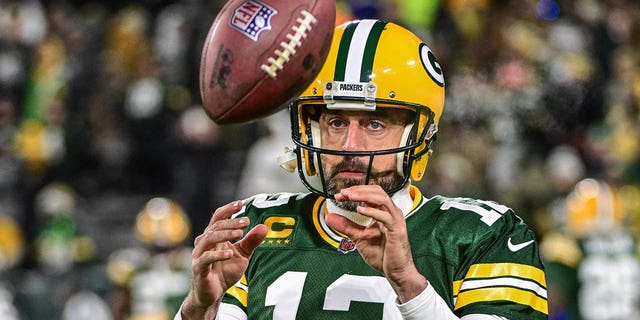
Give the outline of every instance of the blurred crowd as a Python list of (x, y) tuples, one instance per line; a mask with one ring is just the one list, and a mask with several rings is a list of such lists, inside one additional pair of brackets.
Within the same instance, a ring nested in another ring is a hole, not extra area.
[[(275, 158), (284, 146), (291, 146), (286, 110), (252, 123), (217, 127), (202, 111), (198, 86), (200, 54), (208, 28), (225, 1), (182, 0), (92, 1), (0, 0), (0, 319), (169, 319), (189, 284), (189, 244), (208, 222), (211, 211), (227, 202), (261, 192), (304, 191), (296, 176), (279, 169)], [(430, 44), (445, 72), (447, 99), (427, 177), (419, 185), (426, 195), (464, 196), (494, 200), (511, 207), (537, 232), (547, 267), (551, 319), (640, 319), (640, 272), (637, 236), (640, 232), (640, 3), (636, 0), (337, 0), (338, 22), (374, 16), (408, 26)], [(591, 283), (588, 293), (582, 284)]]

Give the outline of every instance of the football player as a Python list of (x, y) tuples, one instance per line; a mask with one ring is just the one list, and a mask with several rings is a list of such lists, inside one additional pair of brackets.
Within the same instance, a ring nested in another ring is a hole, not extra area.
[(114, 312), (114, 319), (169, 319), (178, 309), (182, 300), (188, 291), (190, 283), (190, 256), (191, 248), (183, 244), (191, 234), (191, 223), (181, 204), (173, 199), (165, 197), (153, 197), (147, 201), (142, 209), (137, 215), (135, 221), (135, 234), (138, 242), (136, 246), (122, 248), (111, 253), (108, 260), (106, 272), (113, 284), (113, 291), (110, 295), (112, 308)]
[(360, 20), (337, 26), (329, 57), (317, 78), (290, 106), (292, 137), (296, 147), (291, 154), (282, 156), (284, 166), (296, 169), (310, 193), (262, 194), (217, 208), (203, 233), (196, 238), (192, 259), (192, 287), (176, 319), (504, 319), (548, 319), (545, 277), (533, 231), (509, 208), (493, 202), (464, 198), (426, 197), (411, 183), (423, 177), (443, 109), (445, 93), (443, 72), (430, 48), (411, 32), (397, 24), (376, 20)]
[(636, 209), (633, 202), (638, 203), (640, 190), (631, 184), (619, 187), (609, 182), (592, 178), (587, 178), (578, 182), (567, 196), (563, 204), (558, 210), (558, 228), (542, 236), (540, 247), (541, 255), (546, 266), (549, 283), (548, 292), (551, 297), (550, 310), (550, 319), (601, 320), (628, 319), (640, 319), (640, 263), (637, 232), (633, 227)]

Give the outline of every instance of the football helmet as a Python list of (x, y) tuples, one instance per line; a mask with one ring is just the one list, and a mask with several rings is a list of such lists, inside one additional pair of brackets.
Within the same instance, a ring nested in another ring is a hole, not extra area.
[(14, 218), (6, 214), (0, 212), (0, 274), (4, 271), (8, 270), (19, 263), (25, 252), (25, 236), (20, 226)]
[[(322, 69), (308, 88), (297, 98), (292, 101), (289, 107), (292, 129), (292, 138), (296, 146), (289, 158), (280, 162), (286, 168), (285, 161), (294, 162), (303, 183), (310, 191), (329, 198), (334, 198), (327, 190), (327, 174), (322, 167), (322, 155), (333, 155), (370, 158), (365, 183), (369, 184), (372, 174), (372, 164), (376, 156), (396, 154), (397, 172), (403, 179), (398, 185), (392, 186), (386, 190), (390, 195), (403, 188), (411, 178), (415, 181), (422, 179), (436, 134), (438, 120), (443, 110), (445, 93), (443, 72), (430, 48), (412, 32), (394, 23), (377, 20), (355, 20), (336, 27), (329, 54)], [(384, 150), (345, 151), (324, 148), (320, 136), (318, 117), (318, 108), (375, 112), (378, 108), (390, 108), (411, 110), (413, 120), (405, 127), (401, 143), (396, 147)]]
[(184, 242), (191, 233), (191, 224), (182, 207), (176, 202), (170, 199), (162, 197), (154, 197), (147, 201), (144, 207), (137, 216), (136, 220), (135, 229), (136, 237), (145, 245), (155, 248), (172, 248)]
[(566, 198), (564, 211), (566, 220), (565, 223), (566, 231), (579, 238), (602, 232), (609, 232), (614, 229), (620, 228), (624, 223), (626, 212), (624, 201), (620, 194), (618, 189), (605, 182), (591, 178), (587, 178), (577, 183), (572, 191)]

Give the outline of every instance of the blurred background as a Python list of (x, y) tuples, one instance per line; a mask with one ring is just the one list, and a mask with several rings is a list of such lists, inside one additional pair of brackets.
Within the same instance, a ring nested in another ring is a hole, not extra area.
[[(209, 27), (224, 2), (199, 0), (75, 1), (0, 0), (0, 319), (171, 319), (189, 286), (191, 242), (208, 223), (211, 212), (221, 205), (259, 192), (304, 191), (297, 177), (278, 168), (275, 157), (284, 146), (291, 146), (287, 114), (282, 112), (253, 123), (221, 127), (208, 120), (199, 105), (198, 72), (202, 45)], [(551, 319), (640, 319), (640, 267), (637, 241), (640, 225), (640, 2), (631, 0), (338, 0), (338, 23), (352, 19), (374, 17), (396, 22), (416, 32), (431, 46), (445, 72), (447, 96), (438, 139), (426, 178), (418, 184), (426, 195), (460, 196), (494, 200), (513, 208), (537, 233), (546, 265)]]

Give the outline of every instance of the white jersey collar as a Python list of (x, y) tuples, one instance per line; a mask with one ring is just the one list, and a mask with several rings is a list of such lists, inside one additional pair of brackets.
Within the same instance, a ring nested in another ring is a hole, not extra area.
[[(402, 210), (404, 217), (412, 210), (413, 206), (413, 200), (410, 193), (410, 188), (411, 184), (407, 182), (407, 185), (402, 189), (393, 194), (391, 198), (394, 204)], [(338, 207), (333, 203), (334, 202), (330, 200), (325, 202), (328, 212), (335, 213), (343, 216), (358, 224), (363, 225), (368, 225), (372, 219), (353, 211), (349, 211)]]

